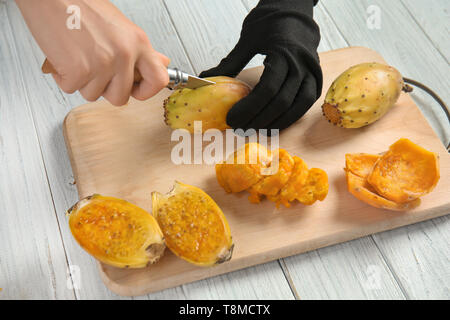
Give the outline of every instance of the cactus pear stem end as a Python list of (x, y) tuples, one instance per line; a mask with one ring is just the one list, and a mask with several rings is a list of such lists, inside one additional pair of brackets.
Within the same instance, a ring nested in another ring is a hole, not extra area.
[(403, 91), (407, 93), (408, 93), (413, 91), (413, 87), (409, 86), (411, 85), (405, 84), (404, 84), (402, 88), (402, 92)]

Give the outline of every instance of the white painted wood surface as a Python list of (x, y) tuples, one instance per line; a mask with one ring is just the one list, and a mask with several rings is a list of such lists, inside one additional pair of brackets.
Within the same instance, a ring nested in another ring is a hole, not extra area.
[[(369, 46), (382, 54), (388, 62), (397, 67), (405, 76), (419, 80), (434, 89), (445, 101), (449, 101), (450, 95), (449, 87), (450, 83), (448, 76), (449, 67), (443, 53), (438, 51), (424, 32), (411, 17), (405, 5), (401, 2), (380, 0), (376, 2), (381, 10), (381, 30), (373, 30), (363, 27), (367, 17), (361, 14), (374, 1), (361, 1), (357, 2), (345, 0), (346, 1), (327, 1), (320, 4), (335, 23), (336, 28), (349, 45), (360, 45)], [(395, 276), (398, 284), (406, 297), (414, 299), (423, 298), (445, 299), (449, 297), (450, 280), (449, 265), (450, 250), (448, 232), (450, 225), (450, 220), (448, 216), (395, 230), (378, 234), (372, 236), (391, 271)], [(412, 96), (443, 141), (447, 144), (450, 139), (450, 128), (443, 112), (436, 103), (417, 88)], [(433, 21), (437, 17), (429, 16), (429, 11), (424, 10), (420, 16), (422, 20)], [(421, 6), (425, 8), (420, 0), (407, 1), (409, 8)], [(448, 3), (441, 10), (449, 9)], [(386, 30), (396, 30), (395, 34)], [(445, 22), (441, 22), (444, 30)], [(348, 21), (345, 24), (339, 21)]]
[(31, 102), (24, 93), (26, 81), (21, 71), (18, 57), (7, 15), (5, 3), (0, 2), (0, 157), (0, 288), (1, 286), (0, 298), (35, 299), (69, 299), (74, 297), (74, 291), (66, 286), (70, 279), (67, 275), (67, 262), (55, 214), (55, 210), (46, 175), (46, 167), (41, 156), (40, 142), (36, 134), (36, 128), (30, 108)]
[[(67, 299), (120, 299), (105, 288), (99, 279), (96, 263), (73, 240), (67, 227), (64, 211), (77, 200), (61, 130), (62, 119), (70, 109), (84, 102), (80, 96), (63, 94), (48, 76), (43, 76), (39, 69), (43, 56), (26, 28), (14, 3), (0, 0), (0, 289), (0, 299), (23, 298)], [(281, 260), (142, 297), (142, 299), (262, 299), (357, 298), (368, 299), (383, 298), (414, 299), (433, 298), (450, 299), (449, 217), (442, 217), (425, 222)], [(361, 1), (321, 0), (315, 11), (316, 20), (321, 27), (322, 39), (319, 50), (323, 51), (351, 45), (363, 45), (375, 49), (406, 76), (420, 80), (437, 91), (448, 104), (449, 99), (448, 56), (449, 2), (445, 0), (434, 1), (416, 0), (389, 1), (385, 0)], [(155, 48), (171, 57), (173, 65), (197, 73), (218, 63), (234, 45), (238, 38), (242, 21), (248, 11), (256, 4), (257, 0), (155, 0), (151, 1), (115, 0), (115, 4), (129, 17), (147, 32)], [(436, 103), (417, 89), (413, 96), (443, 141), (449, 142), (450, 129)], [(377, 5), (381, 10), (381, 30), (369, 30), (366, 25), (368, 5)], [(68, 265), (81, 268), (68, 278)], [(79, 289), (69, 289), (66, 282), (79, 284)], [(263, 58), (257, 57), (251, 65), (260, 64)]]

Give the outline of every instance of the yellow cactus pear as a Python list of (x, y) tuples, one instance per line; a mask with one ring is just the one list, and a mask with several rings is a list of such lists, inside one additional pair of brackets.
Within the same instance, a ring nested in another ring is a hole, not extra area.
[(404, 84), (402, 76), (394, 67), (375, 62), (359, 64), (351, 67), (342, 73), (331, 85), (326, 95), (322, 110), (324, 115), (330, 123), (346, 128), (359, 128), (370, 124), (376, 121), (386, 114), (399, 98), (401, 91), (410, 92), (412, 88)]
[(164, 101), (165, 117), (165, 122), (173, 129), (185, 129), (192, 133), (194, 132), (194, 121), (202, 121), (202, 132), (213, 128), (223, 130), (229, 128), (226, 122), (226, 115), (233, 105), (244, 97), (248, 95), (251, 89), (247, 84), (239, 80), (233, 78), (222, 76), (205, 78), (215, 82), (215, 84), (193, 89), (186, 88), (177, 90), (169, 97)]

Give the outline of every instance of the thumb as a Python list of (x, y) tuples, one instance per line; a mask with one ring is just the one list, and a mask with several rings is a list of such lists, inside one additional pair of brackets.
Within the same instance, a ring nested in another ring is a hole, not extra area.
[(226, 57), (215, 67), (208, 70), (202, 72), (199, 76), (203, 78), (205, 77), (220, 76), (224, 76), (235, 77), (248, 63), (255, 54), (249, 51), (245, 46), (241, 45), (240, 40), (238, 43)]

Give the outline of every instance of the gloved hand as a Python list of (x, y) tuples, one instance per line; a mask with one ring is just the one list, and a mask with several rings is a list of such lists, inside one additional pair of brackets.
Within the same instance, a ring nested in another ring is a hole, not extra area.
[(216, 67), (201, 73), (201, 77), (221, 75), (234, 77), (243, 69), (253, 56), (258, 53), (266, 55), (264, 63), (265, 68), (260, 80), (249, 95), (234, 105), (227, 115), (227, 124), (235, 129), (240, 128), (246, 130), (250, 128), (259, 129), (284, 129), (303, 116), (320, 96), (322, 88), (322, 76), (317, 49), (320, 39), (320, 31), (313, 19), (313, 7), (317, 0), (260, 0), (259, 4), (248, 14), (243, 23), (240, 39), (232, 51)]
[[(168, 84), (169, 80), (166, 68), (170, 61), (167, 57), (153, 49), (147, 36), (144, 31), (128, 19), (108, 0), (87, 1), (83, 0), (15, 0), (19, 7), (29, 28), (40, 47), (57, 72), (52, 75), (61, 89), (69, 94), (78, 90), (86, 100), (93, 101), (102, 96), (115, 105), (124, 105), (129, 99), (130, 95), (140, 100), (145, 100), (157, 93)], [(66, 12), (69, 5), (77, 5), (80, 9), (80, 29), (70, 29), (65, 26), (70, 14)], [(138, 85), (134, 85), (134, 70), (138, 69), (143, 78)]]

